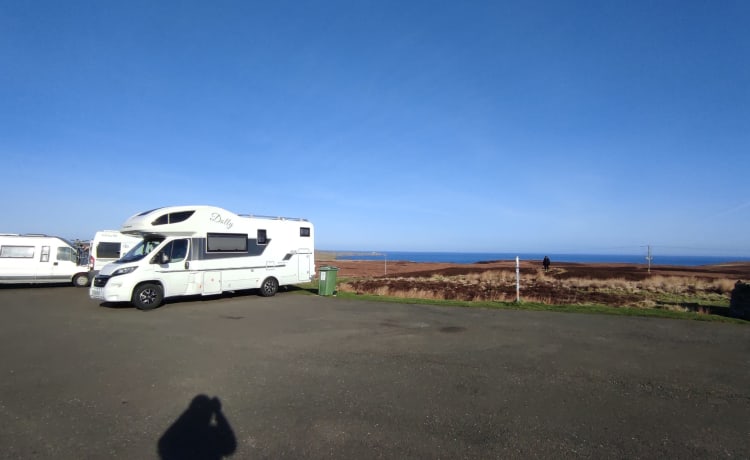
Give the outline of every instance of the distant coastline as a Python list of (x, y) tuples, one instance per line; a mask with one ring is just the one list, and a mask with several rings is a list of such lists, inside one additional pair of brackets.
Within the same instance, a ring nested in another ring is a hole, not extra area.
[[(403, 261), (422, 263), (447, 263), (470, 264), (512, 260), (517, 256), (522, 260), (541, 260), (546, 255), (550, 257), (553, 263), (558, 262), (581, 263), (621, 263), (647, 265), (646, 255), (590, 254), (495, 253), (438, 252), (380, 251), (382, 252), (321, 250), (316, 252), (319, 260), (361, 260), (372, 261), (376, 260)], [(695, 266), (724, 264), (736, 262), (745, 263), (750, 263), (750, 257), (716, 256), (693, 256), (652, 254), (651, 265)]]

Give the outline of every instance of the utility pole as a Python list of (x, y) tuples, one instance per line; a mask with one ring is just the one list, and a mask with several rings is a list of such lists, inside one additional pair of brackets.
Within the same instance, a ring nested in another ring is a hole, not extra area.
[(516, 302), (520, 304), (520, 263), (519, 256), (516, 256), (516, 294), (517, 294), (516, 298)]
[(376, 252), (372, 252), (372, 256), (376, 256), (383, 255), (384, 259), (384, 275), (387, 275), (387, 254), (386, 252), (380, 253)]

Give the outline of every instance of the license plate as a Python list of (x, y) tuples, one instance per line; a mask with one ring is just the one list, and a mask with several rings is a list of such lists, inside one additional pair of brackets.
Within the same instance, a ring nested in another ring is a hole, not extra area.
[(95, 298), (99, 298), (99, 299), (103, 298), (103, 292), (102, 288), (92, 287), (90, 290), (90, 297)]

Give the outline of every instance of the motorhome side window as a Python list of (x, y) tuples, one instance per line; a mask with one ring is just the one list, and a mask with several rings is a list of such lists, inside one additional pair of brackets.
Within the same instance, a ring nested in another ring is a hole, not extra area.
[(5, 245), (0, 248), (0, 258), (34, 258), (34, 246), (17, 246)]
[(181, 212), (177, 212), (169, 214), (169, 223), (177, 223), (182, 222), (186, 220), (193, 215), (195, 211), (183, 211)]
[(248, 242), (248, 234), (207, 233), (206, 242), (206, 252), (247, 252)]
[(170, 256), (170, 262), (178, 262), (182, 261), (186, 258), (188, 250), (188, 239), (181, 239), (179, 240), (174, 240), (167, 244), (161, 252), (162, 252)]
[(42, 249), (40, 257), (40, 262), (47, 262), (49, 261), (50, 253), (50, 246), (42, 246)]
[(168, 214), (164, 214), (152, 222), (152, 225), (163, 225), (168, 223)]
[(300, 236), (303, 237), (310, 237), (310, 228), (308, 227), (300, 227)]
[(259, 245), (263, 245), (267, 244), (267, 234), (265, 229), (259, 229), (257, 232), (257, 244)]
[(195, 211), (191, 210), (192, 211), (184, 211), (167, 214), (162, 215), (152, 222), (152, 225), (162, 225), (170, 223), (170, 224), (182, 222), (186, 220), (193, 215)]

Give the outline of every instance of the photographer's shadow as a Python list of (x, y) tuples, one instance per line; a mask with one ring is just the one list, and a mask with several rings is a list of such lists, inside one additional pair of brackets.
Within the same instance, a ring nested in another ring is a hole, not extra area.
[(194, 397), (188, 408), (167, 430), (158, 441), (158, 452), (162, 460), (193, 459), (220, 459), (234, 453), (236, 449), (236, 439), (233, 431), (221, 409), (221, 404), (218, 398), (210, 398), (203, 394)]

